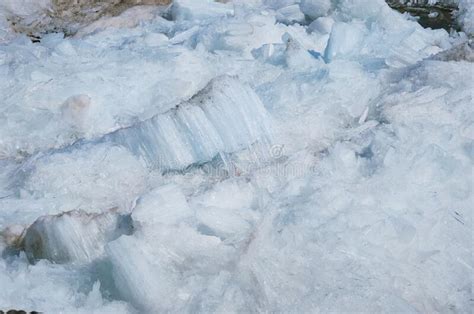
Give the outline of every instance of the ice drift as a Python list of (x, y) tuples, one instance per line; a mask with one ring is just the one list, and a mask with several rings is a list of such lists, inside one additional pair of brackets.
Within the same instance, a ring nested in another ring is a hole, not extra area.
[[(219, 184), (218, 192), (210, 192), (215, 201), (209, 201), (206, 196), (192, 204), (193, 211), (178, 186), (170, 185), (164, 186), (152, 191), (142, 199), (132, 213), (132, 218), (135, 231), (133, 235), (121, 237), (107, 245), (106, 250), (112, 264), (114, 278), (122, 296), (140, 309), (148, 312), (163, 311), (190, 311), (202, 301), (198, 296), (193, 296), (193, 290), (198, 289), (205, 292), (204, 283), (220, 277), (222, 273), (229, 272), (235, 267), (233, 259), (246, 244), (245, 237), (249, 235), (250, 225), (245, 226), (245, 221), (256, 222), (258, 216), (243, 212), (252, 212), (253, 196), (250, 187), (238, 182)], [(205, 223), (215, 220), (204, 228), (202, 217), (196, 212), (212, 206), (214, 213), (208, 212), (215, 218), (204, 219)], [(242, 210), (242, 206), (247, 208)]]
[[(115, 16), (85, 21), (75, 34), (42, 32), (40, 37), (30, 37), (11, 26), (11, 12), (35, 23), (45, 1), (2, 1), (0, 13), (0, 311), (12, 308), (30, 311), (80, 313), (252, 313), (256, 312), (467, 313), (472, 307), (472, 168), (474, 150), (472, 35), (466, 20), (462, 32), (424, 29), (412, 18), (392, 10), (383, 0), (258, 0), (246, 1), (176, 0), (170, 7), (136, 6)], [(460, 1), (459, 20), (468, 19), (473, 10), (470, 1)]]

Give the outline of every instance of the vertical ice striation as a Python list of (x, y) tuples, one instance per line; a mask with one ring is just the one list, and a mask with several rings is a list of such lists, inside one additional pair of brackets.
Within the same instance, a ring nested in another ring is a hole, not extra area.
[(122, 129), (106, 137), (116, 143), (123, 145), (139, 157), (144, 159), (149, 166), (166, 170), (182, 169), (192, 164), (206, 162), (221, 153), (232, 153), (249, 147), (258, 141), (266, 143), (270, 140), (270, 126), (266, 111), (261, 101), (252, 89), (233, 77), (223, 76), (214, 79), (200, 92), (188, 101), (180, 104), (175, 108), (129, 128)]
[[(174, 0), (169, 9), (142, 5), (111, 18), (98, 12), (85, 19), (97, 20), (86, 27), (61, 19), (76, 35), (55, 33), (29, 38), (24, 34), (4, 32), (8, 13), (0, 0), (0, 273), (0, 310), (11, 308), (50, 313), (433, 313), (468, 312), (472, 305), (472, 165), (474, 158), (474, 124), (472, 112), (472, 41), (465, 32), (425, 29), (411, 17), (392, 10), (384, 0)], [(7, 6), (33, 23), (45, 0), (5, 0)], [(50, 0), (65, 5), (96, 3), (117, 9), (114, 3), (156, 3), (162, 0)], [(459, 1), (465, 20), (473, 13), (471, 0)]]
[(31, 226), (26, 229), (24, 236), (22, 240), (22, 245), (30, 261), (34, 262), (40, 259), (47, 259), (55, 263), (83, 263), (92, 261), (103, 254), (105, 244), (123, 234), (131, 231), (130, 226), (127, 222), (127, 217), (119, 215), (112, 211), (100, 214), (88, 214), (82, 211), (73, 211), (52, 216), (44, 216), (37, 219)]

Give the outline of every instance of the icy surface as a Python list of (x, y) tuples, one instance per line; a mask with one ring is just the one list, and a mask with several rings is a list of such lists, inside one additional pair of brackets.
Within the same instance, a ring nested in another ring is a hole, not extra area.
[(143, 158), (149, 166), (167, 170), (182, 169), (190, 165), (209, 161), (220, 153), (231, 153), (249, 147), (256, 142), (270, 142), (270, 128), (266, 111), (260, 100), (253, 90), (241, 84), (238, 79), (225, 76), (218, 76), (208, 86), (186, 103), (181, 103), (175, 108), (129, 128), (123, 129), (112, 134), (106, 139), (126, 147), (136, 155)]
[(41, 217), (25, 230), (21, 244), (22, 248), (26, 253), (31, 262), (41, 259), (47, 259), (56, 263), (81, 262), (89, 262), (100, 256), (106, 243), (128, 232), (131, 227), (127, 227), (126, 218), (113, 213), (105, 213), (90, 215), (80, 211), (74, 211), (54, 216), (45, 216)]
[(383, 0), (258, 0), (246, 1), (176, 0), (171, 7), (135, 6), (119, 14), (86, 21), (72, 34), (42, 32), (33, 39), (11, 27), (12, 13), (34, 23), (50, 1), (2, 1), (0, 13), (0, 310), (15, 309), (53, 313), (380, 313), (468, 313), (472, 310), (473, 249), (472, 224), (474, 143), (472, 21), (472, 2), (460, 1), (458, 18), (463, 24), (463, 32), (424, 29), (410, 17), (391, 10)]

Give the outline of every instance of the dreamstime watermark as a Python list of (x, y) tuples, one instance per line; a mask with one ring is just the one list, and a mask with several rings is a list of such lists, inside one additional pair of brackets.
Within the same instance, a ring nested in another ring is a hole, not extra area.
[(270, 150), (270, 154), (272, 158), (277, 159), (278, 159), (283, 156), (284, 146), (285, 145), (280, 145), (279, 144), (271, 146)]
[(249, 148), (251, 151), (246, 154), (220, 154), (212, 160), (198, 164), (191, 164), (185, 168), (170, 164), (170, 159), (164, 159), (158, 158), (154, 164), (154, 167), (165, 170), (165, 173), (172, 173), (181, 174), (189, 178), (198, 175), (204, 174), (209, 178), (217, 179), (228, 177), (236, 177), (247, 176), (254, 173), (276, 177), (299, 177), (315, 171), (314, 158), (306, 158), (294, 160), (290, 160), (285, 154), (285, 145), (277, 144), (266, 147), (260, 147), (256, 149)]

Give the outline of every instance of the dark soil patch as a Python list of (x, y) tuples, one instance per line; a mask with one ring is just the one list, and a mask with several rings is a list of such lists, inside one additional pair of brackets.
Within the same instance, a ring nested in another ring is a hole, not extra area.
[(390, 7), (402, 13), (406, 12), (413, 16), (417, 17), (417, 20), (420, 25), (426, 28), (439, 29), (446, 29), (449, 33), (452, 29), (460, 31), (460, 27), (457, 24), (454, 15), (457, 11), (457, 7), (450, 6), (432, 5), (433, 6), (420, 4), (416, 5), (405, 5), (401, 4), (396, 1), (387, 1)]

